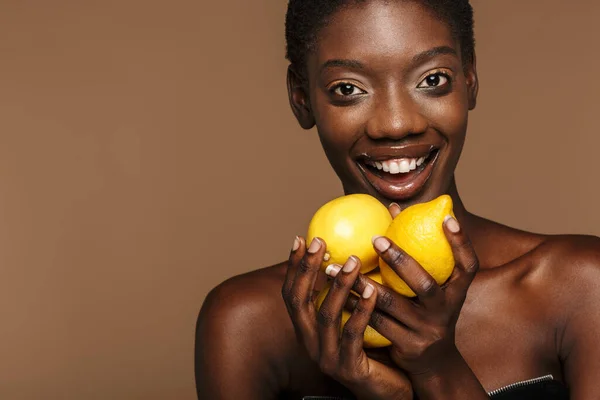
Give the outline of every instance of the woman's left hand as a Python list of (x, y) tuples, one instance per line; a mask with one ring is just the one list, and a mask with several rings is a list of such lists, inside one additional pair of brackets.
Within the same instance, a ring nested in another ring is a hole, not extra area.
[[(411, 257), (385, 236), (374, 238), (373, 244), (383, 260), (398, 274), (417, 295), (415, 299), (407, 298), (382, 285), (377, 285), (377, 310), (373, 313), (369, 324), (391, 341), (393, 345), (390, 351), (391, 358), (410, 378), (416, 392), (421, 396), (420, 382), (428, 382), (424, 391), (435, 390), (433, 381), (440, 380), (466, 379), (472, 383), (469, 393), (486, 394), (462, 357), (455, 344), (455, 327), (469, 287), (479, 267), (479, 262), (471, 243), (454, 218), (448, 218), (444, 224), (444, 231), (452, 249), (455, 260), (455, 267), (449, 279), (442, 287)], [(367, 283), (372, 283), (362, 276), (355, 282), (354, 289), (360, 292)]]

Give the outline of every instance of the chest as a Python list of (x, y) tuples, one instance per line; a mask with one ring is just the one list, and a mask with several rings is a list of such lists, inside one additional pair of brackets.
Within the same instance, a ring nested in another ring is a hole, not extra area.
[[(486, 390), (491, 391), (514, 383), (552, 374), (555, 379), (562, 380), (560, 362), (557, 356), (557, 325), (555, 307), (550, 296), (545, 296), (520, 279), (487, 279), (483, 278), (473, 283), (470, 289), (456, 327), (456, 344), (461, 353)], [(290, 390), (282, 399), (302, 399), (302, 395), (340, 396), (349, 394), (342, 386), (320, 373), (317, 366), (301, 354), (299, 349), (294, 365), (290, 367)]]
[(509, 384), (550, 374), (556, 379), (562, 380), (560, 361), (557, 354), (558, 344), (557, 323), (552, 299), (518, 280), (485, 282), (485, 280), (471, 287), (456, 327), (456, 344), (461, 353), (486, 390), (490, 391)]

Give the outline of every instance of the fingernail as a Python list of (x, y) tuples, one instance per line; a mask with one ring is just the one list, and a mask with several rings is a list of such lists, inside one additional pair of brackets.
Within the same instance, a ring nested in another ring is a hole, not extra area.
[(372, 239), (373, 244), (376, 249), (380, 252), (384, 252), (390, 248), (391, 244), (389, 240), (384, 237), (380, 236), (374, 236)]
[(300, 240), (298, 236), (296, 236), (293, 243), (292, 252), (294, 252), (298, 250), (300, 246)]
[(345, 273), (349, 273), (353, 271), (356, 267), (358, 263), (357, 263), (356, 259), (352, 256), (351, 256), (344, 265), (343, 270)]
[(315, 253), (320, 249), (321, 245), (318, 239), (316, 238), (314, 238), (311, 242), (311, 243), (308, 249), (308, 253), (314, 254)]
[(401, 212), (401, 208), (400, 205), (394, 202), (393, 202), (389, 205), (388, 209), (392, 217), (392, 218), (396, 218)]
[(333, 277), (337, 276), (341, 268), (340, 266), (335, 264), (332, 264), (328, 266), (327, 267), (325, 271), (325, 272), (328, 276)]
[(457, 233), (460, 231), (460, 227), (456, 219), (449, 215), (445, 217), (444, 221), (449, 231), (453, 233)]
[(371, 284), (367, 284), (367, 285), (363, 292), (362, 297), (365, 299), (367, 299), (371, 297), (374, 292), (374, 286)]
[(325, 262), (329, 261), (331, 259), (331, 255), (327, 252), (326, 252), (323, 259), (324, 259)]

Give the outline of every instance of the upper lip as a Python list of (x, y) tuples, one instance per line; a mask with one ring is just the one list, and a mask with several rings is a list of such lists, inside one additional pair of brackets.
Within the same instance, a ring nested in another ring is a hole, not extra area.
[(357, 153), (356, 159), (362, 161), (384, 161), (393, 159), (412, 158), (419, 158), (428, 156), (438, 148), (431, 144), (416, 144), (412, 145), (401, 145), (397, 146), (375, 147)]

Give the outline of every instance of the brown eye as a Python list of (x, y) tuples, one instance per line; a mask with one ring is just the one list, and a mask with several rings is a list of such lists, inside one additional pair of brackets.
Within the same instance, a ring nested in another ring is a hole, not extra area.
[(440, 73), (429, 74), (418, 86), (420, 88), (430, 88), (442, 86), (448, 83), (449, 79), (447, 75)]
[(426, 84), (429, 86), (437, 86), (440, 84), (440, 80), (441, 80), (439, 75), (431, 75), (426, 78)]
[(337, 95), (346, 97), (351, 96), (353, 96), (366, 93), (364, 91), (360, 89), (356, 86), (352, 84), (346, 83), (342, 83), (335, 86), (331, 89), (331, 92)]

